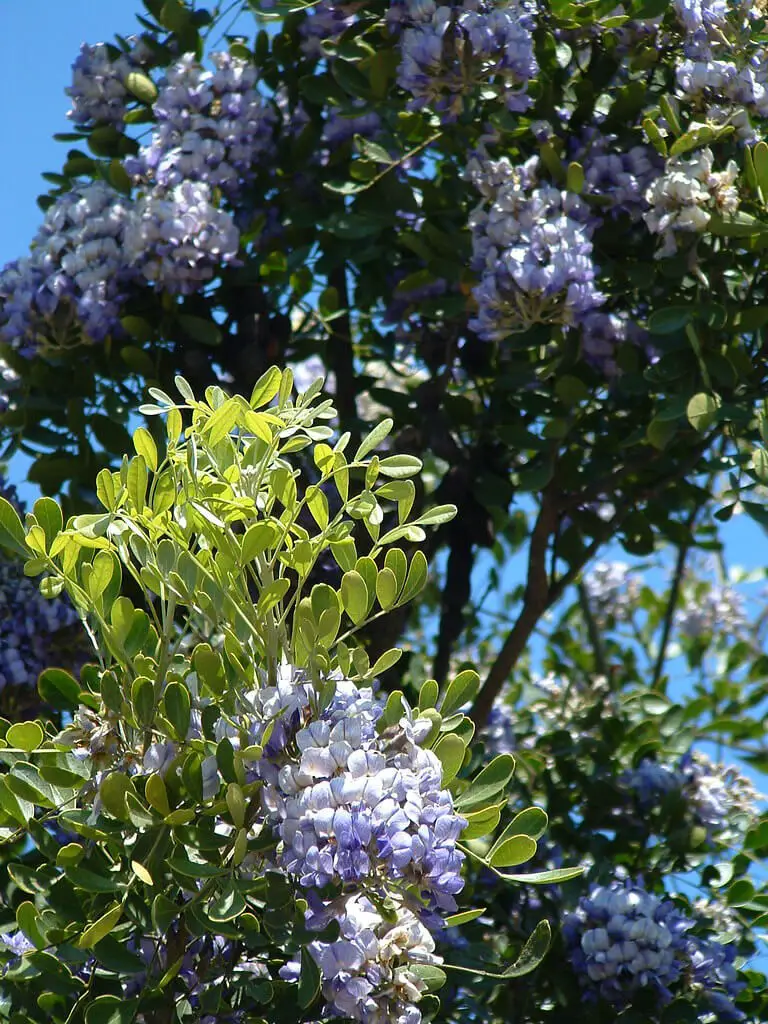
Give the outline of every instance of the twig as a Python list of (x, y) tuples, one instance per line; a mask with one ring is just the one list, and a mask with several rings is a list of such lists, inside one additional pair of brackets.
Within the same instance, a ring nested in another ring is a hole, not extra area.
[(335, 396), (343, 431), (347, 430), (351, 433), (352, 451), (356, 450), (360, 442), (360, 432), (356, 402), (356, 385), (349, 294), (346, 265), (342, 264), (331, 271), (328, 276), (329, 285), (337, 291), (339, 308), (346, 311), (332, 322), (328, 345), (329, 361), (334, 372), (336, 380)]
[(588, 635), (593, 650), (597, 672), (601, 675), (607, 676), (607, 664), (604, 647), (597, 623), (591, 607), (587, 590), (584, 583), (580, 581), (577, 585), (578, 596)]

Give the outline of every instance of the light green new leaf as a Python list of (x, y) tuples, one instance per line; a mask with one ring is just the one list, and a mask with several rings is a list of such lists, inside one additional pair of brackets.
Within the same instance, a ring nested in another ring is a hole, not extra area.
[(378, 446), (390, 433), (394, 424), (392, 419), (385, 418), (365, 437), (354, 455), (354, 462), (362, 460), (367, 454)]

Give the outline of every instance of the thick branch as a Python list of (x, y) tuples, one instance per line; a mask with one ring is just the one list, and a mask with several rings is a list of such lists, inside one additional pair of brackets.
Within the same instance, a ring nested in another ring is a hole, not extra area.
[(475, 702), (472, 715), (476, 725), (481, 726), (487, 718), (494, 701), (525, 647), (530, 636), (538, 621), (551, 602), (551, 588), (549, 582), (546, 562), (549, 540), (556, 530), (558, 511), (554, 493), (549, 487), (543, 494), (541, 507), (531, 536), (526, 587), (524, 593), (522, 610), (498, 655)]
[[(531, 537), (528, 577), (521, 613), (504, 643), (479, 693), (471, 716), (478, 729), (484, 725), (495, 699), (509, 676), (542, 615), (551, 607), (569, 585), (577, 579), (582, 569), (604, 543), (615, 534), (632, 509), (627, 508), (613, 517), (603, 534), (593, 540), (577, 563), (572, 565), (568, 572), (549, 586), (546, 571), (546, 557), (549, 538), (555, 529), (559, 509), (555, 507), (547, 508), (549, 495), (545, 492), (539, 516)], [(658, 479), (649, 487), (636, 495), (636, 500), (646, 500), (692, 470), (719, 432), (714, 431), (694, 448), (689, 458), (665, 477)]]

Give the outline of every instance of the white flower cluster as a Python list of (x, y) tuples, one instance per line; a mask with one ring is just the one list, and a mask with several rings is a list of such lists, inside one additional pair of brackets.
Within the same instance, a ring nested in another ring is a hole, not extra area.
[(739, 168), (733, 160), (729, 161), (724, 171), (713, 171), (714, 156), (708, 147), (689, 157), (673, 157), (667, 161), (665, 172), (647, 189), (646, 198), (651, 208), (644, 216), (648, 228), (652, 233), (659, 234), (663, 243), (657, 254), (658, 259), (671, 256), (677, 252), (680, 234), (700, 234), (706, 230), (713, 213), (732, 214), (739, 208), (739, 195), (735, 184)]

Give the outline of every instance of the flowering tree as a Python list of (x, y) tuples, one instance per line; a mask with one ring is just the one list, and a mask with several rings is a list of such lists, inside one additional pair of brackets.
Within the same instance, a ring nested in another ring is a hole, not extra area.
[[(209, 11), (179, 0), (148, 0), (136, 34), (83, 47), (72, 68), (69, 153), (40, 202), (44, 220), (29, 253), (0, 272), (6, 458), (19, 449), (33, 457), (30, 479), (65, 507), (41, 499), (22, 528), (4, 504), (5, 539), (59, 608), (49, 620), (85, 619), (93, 648), (57, 650), (37, 687), (46, 727), (17, 722), (35, 708), (17, 696), (44, 663), (27, 647), (2, 707), (9, 713), (5, 826), (19, 864), (4, 867), (12, 954), (33, 946), (5, 973), (15, 988), (0, 1010), (11, 1020), (296, 1019), (295, 968), (302, 1013), (411, 1024), (435, 1012), (435, 930), (459, 973), (443, 991), (443, 1017), (555, 1022), (580, 1012), (608, 1020), (765, 1019), (761, 975), (736, 971), (734, 958), (753, 954), (766, 905), (760, 875), (747, 876), (768, 845), (747, 787), (725, 756), (765, 769), (763, 636), (740, 625), (732, 594), (689, 575), (696, 549), (719, 550), (719, 528), (740, 510), (765, 526), (765, 207), (768, 196), (766, 25), (760, 3), (681, 0), (496, 2), (238, 3)], [(355, 777), (361, 764), (414, 772), (430, 821), (403, 796), (404, 840), (377, 831), (355, 801), (313, 835), (293, 813), (313, 806), (316, 779)], [(669, 587), (641, 586), (613, 565), (584, 571), (610, 541), (637, 558), (674, 553)], [(499, 890), (499, 874), (536, 856), (541, 865), (585, 865), (587, 880)], [(442, 928), (464, 851), (467, 902), (465, 940)], [(707, 914), (678, 892), (676, 873), (711, 896), (725, 887), (735, 915)], [(540, 959), (544, 908), (558, 935), (554, 952), (523, 987), (510, 979)], [(487, 630), (470, 598), (484, 566), (499, 628)], [(476, 735), (501, 757), (468, 806), (459, 803), (484, 754)], [(195, 421), (182, 442), (175, 401), (177, 376)], [(49, 946), (67, 966), (43, 1000), (35, 971), (52, 980)], [(305, 398), (292, 401), (291, 376), (266, 372), (271, 363), (293, 367)], [(357, 647), (333, 632), (337, 613), (352, 619)], [(511, 589), (505, 565), (521, 554), (525, 582)], [(510, 805), (502, 798), (513, 748), (519, 764)], [(350, 451), (356, 498), (338, 486)], [(274, 579), (244, 569), (267, 552)], [(433, 861), (433, 837), (411, 834), (426, 825), (447, 845)], [(675, 672), (696, 686), (689, 700), (674, 691)], [(208, 866), (196, 877), (172, 866), (178, 858)], [(329, 524), (349, 516), (356, 528), (330, 538)], [(306, 417), (323, 387), (336, 403)], [(274, 466), (259, 445), (288, 444)], [(386, 536), (404, 550), (375, 561)], [(346, 719), (360, 722), (360, 740), (343, 737)], [(380, 674), (381, 696), (361, 691)], [(249, 634), (253, 604), (265, 614)]]

